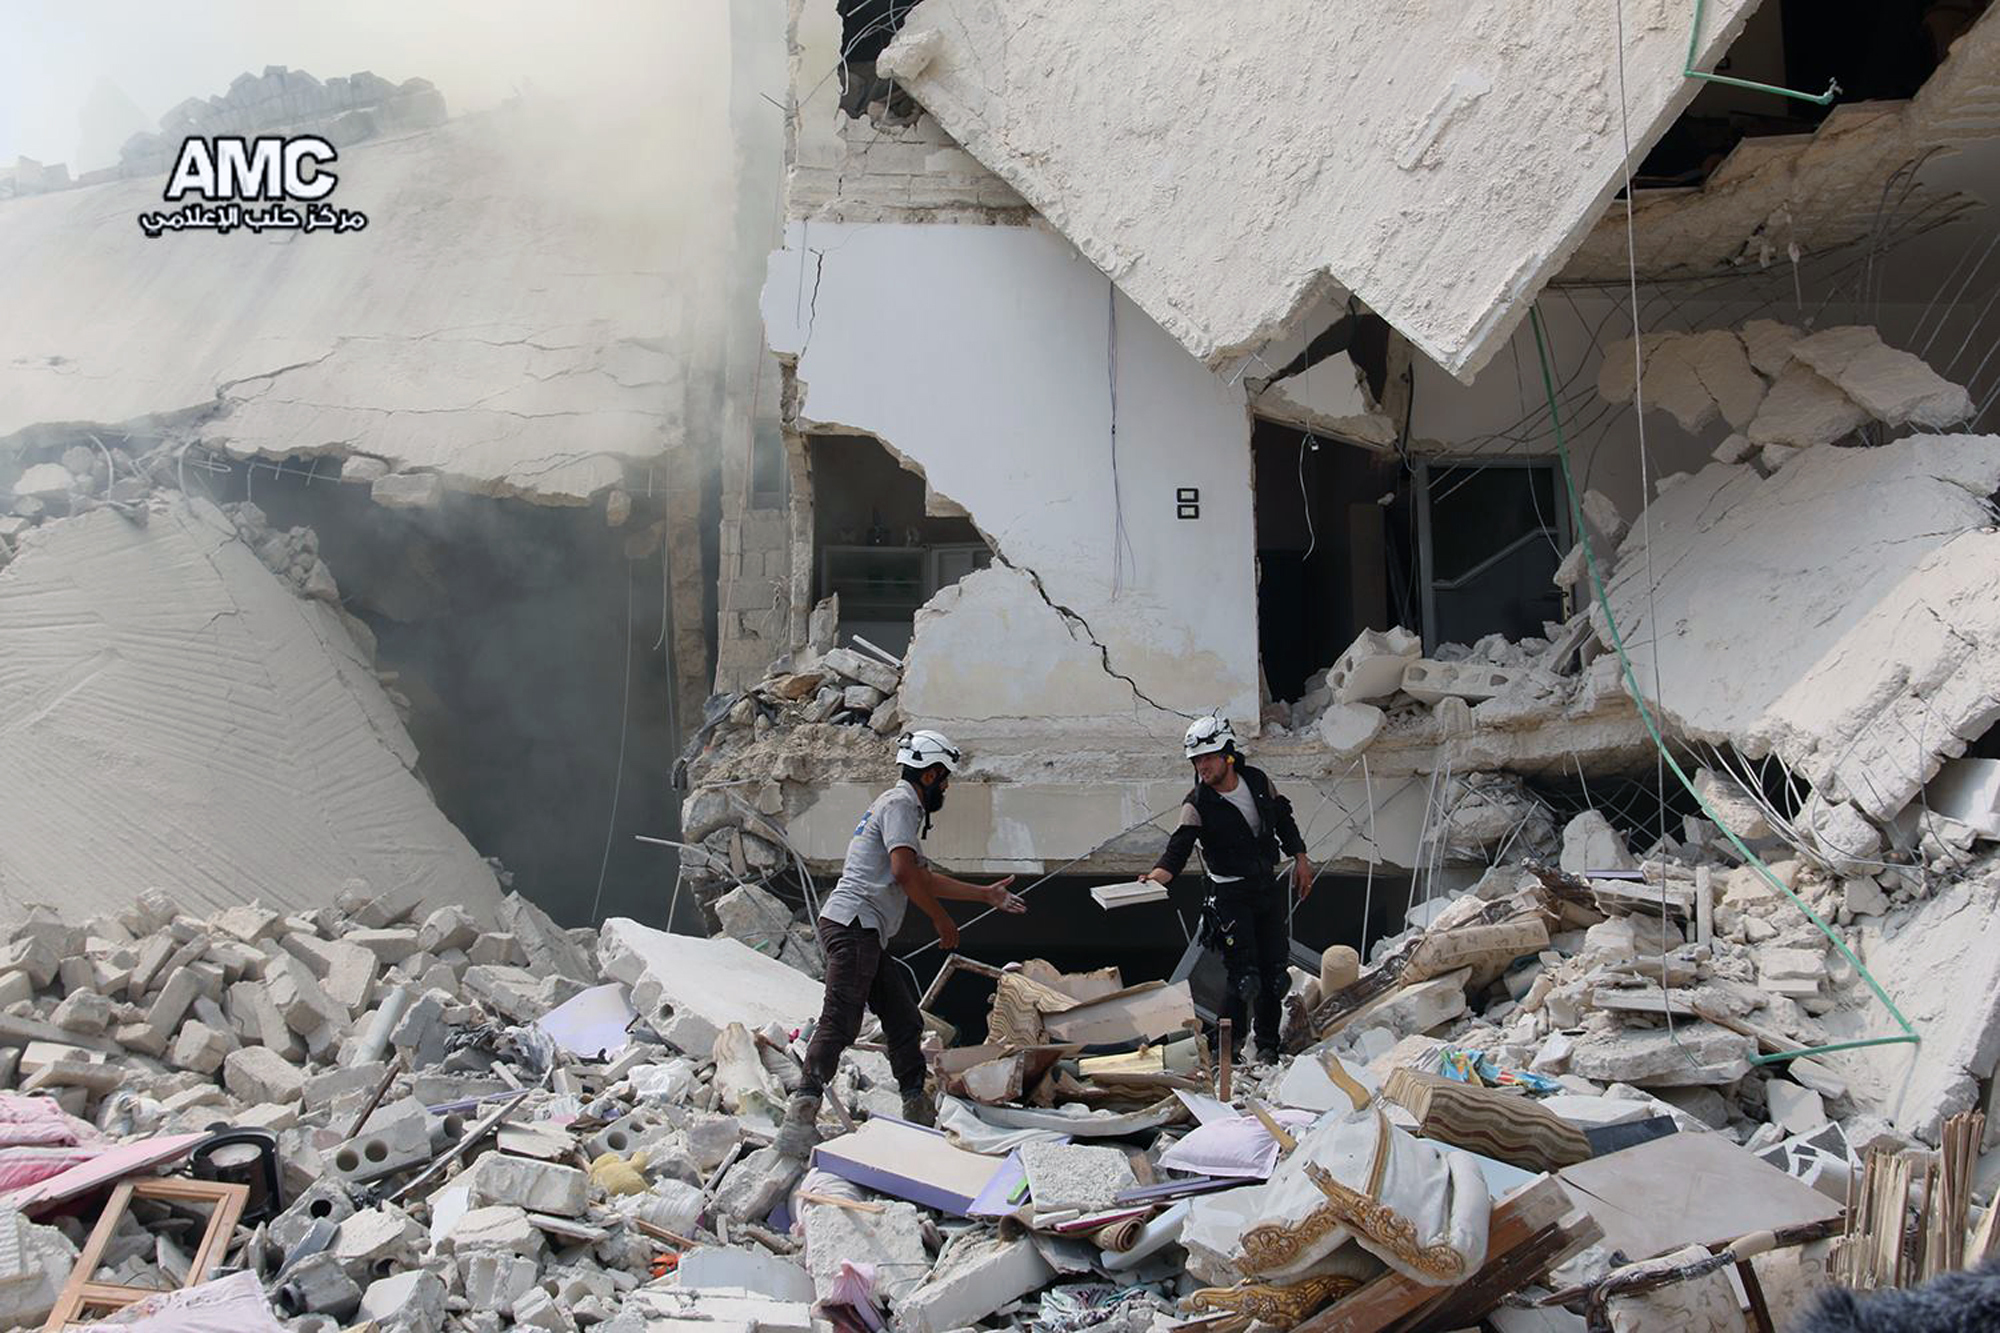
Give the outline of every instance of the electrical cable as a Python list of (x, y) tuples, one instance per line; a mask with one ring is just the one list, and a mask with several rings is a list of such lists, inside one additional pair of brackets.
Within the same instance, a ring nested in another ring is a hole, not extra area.
[(1116, 286), (1107, 279), (1107, 372), (1109, 407), (1109, 433), (1114, 509), (1114, 532), (1112, 599), (1116, 599), (1122, 592), (1125, 559), (1129, 554), (1136, 565), (1125, 523), (1122, 502), (1122, 488), (1118, 460), (1118, 372), (1117, 351)]
[[(1610, 606), (1600, 567), (1589, 545), (1585, 545), (1586, 564), (1628, 689), (1651, 740), (1665, 764), (1742, 857), (1765, 882), (1795, 904), (1857, 972), (1902, 1031), (1900, 1035), (1836, 1043), (1749, 1058), (1752, 1064), (1766, 1064), (1837, 1051), (1895, 1044), (1918, 1044), (1923, 1039), (1876, 979), (1840, 936), (1743, 841), (1701, 792), (1669, 751), (1653, 712), (1641, 690), (1621, 630)], [(1553, 410), (1556, 391), (1538, 306), (1530, 311), (1546, 394)], [(1567, 478), (1572, 467), (1569, 452), (1558, 414), (1555, 419), (1558, 454)], [(1580, 504), (1572, 487), (1571, 500), (1577, 520), (1581, 521)]]
[[(1070, 868), (1094, 856), (1121, 838), (1157, 820), (1165, 811), (1165, 807), (1148, 812), (1137, 821), (1109, 837), (1090, 849), (1046, 873), (1029, 885), (1015, 892), (1016, 896), (1024, 898), (1030, 893)], [(958, 927), (960, 934), (1003, 909), (992, 906)], [(940, 941), (934, 939), (900, 956), (902, 960), (911, 960), (939, 946)]]
[(1316, 452), (1318, 446), (1315, 434), (1309, 431), (1300, 438), (1298, 462), (1298, 477), (1303, 511), (1309, 535), (1309, 544), (1301, 558), (1301, 565), (1309, 561), (1316, 547), (1316, 534), (1312, 517), (1312, 507), (1305, 480), (1305, 462), (1308, 445)]
[(626, 614), (625, 661), (622, 693), (618, 752), (604, 848), (590, 918), (593, 926), (601, 925), (600, 907), (615, 832), (629, 730), (630, 701), (633, 649), (633, 613), (634, 561), (627, 559), (626, 566), (625, 610)]

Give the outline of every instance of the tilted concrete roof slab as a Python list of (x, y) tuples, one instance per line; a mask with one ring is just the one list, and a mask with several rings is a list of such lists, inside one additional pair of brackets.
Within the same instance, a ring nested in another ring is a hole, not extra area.
[(254, 899), (283, 912), (326, 906), (352, 877), (383, 893), (414, 885), (427, 903), (457, 903), (489, 921), (501, 896), (491, 868), (434, 804), (414, 770), (418, 752), (368, 661), (331, 606), (302, 598), (263, 565), (213, 503), (175, 500), (151, 508), (140, 525), (107, 508), (31, 530), (0, 580), (0, 917), (42, 902), (72, 920), (120, 909), (147, 887), (159, 887), (199, 917)]
[(678, 127), (637, 128), (629, 137), (583, 137), (562, 116), (521, 111), (470, 116), (427, 131), (344, 148), (331, 204), (367, 215), (366, 229), (339, 234), (189, 232), (146, 238), (136, 216), (161, 208), (162, 178), (129, 179), (5, 203), (0, 216), (0, 440), (47, 423), (116, 423), (213, 411), (204, 439), (241, 457), (376, 455), (400, 470), (436, 471), (456, 489), (576, 505), (621, 479), (626, 464), (655, 461), (683, 435), (683, 221), (653, 168)]
[[(1626, 116), (1620, 117), (1619, 8), (1458, 0), (1385, 6), (1300, 0), (1231, 7), (1177, 0), (1080, 5), (1054, 0), (924, 0), (880, 61), (976, 159), (1004, 178), (1174, 337), (1213, 367), (1258, 350), (1332, 285), (1346, 287), (1446, 370), (1468, 380), (1499, 348), (1620, 187), (1627, 130), (1635, 161), (1700, 89), (1683, 71), (1695, 0), (1627, 0), (1622, 7)], [(1758, 0), (1716, 0), (1706, 6), (1699, 61), (1712, 67)]]

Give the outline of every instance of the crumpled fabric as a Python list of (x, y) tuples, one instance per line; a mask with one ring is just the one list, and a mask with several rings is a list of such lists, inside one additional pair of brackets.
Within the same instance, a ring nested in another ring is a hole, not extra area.
[(674, 1059), (662, 1063), (637, 1066), (628, 1072), (627, 1078), (633, 1089), (641, 1098), (675, 1104), (691, 1101), (701, 1084), (692, 1063), (684, 1059)]
[(871, 1330), (884, 1330), (887, 1326), (875, 1294), (876, 1270), (873, 1265), (843, 1259), (824, 1299), (826, 1304), (847, 1307)]
[(1439, 1071), (1445, 1078), (1478, 1086), (1501, 1087), (1520, 1087), (1535, 1094), (1548, 1095), (1563, 1092), (1563, 1086), (1554, 1079), (1534, 1072), (1501, 1067), (1483, 1053), (1446, 1046), (1438, 1051)]
[(1492, 1196), (1472, 1155), (1421, 1139), (1392, 1125), (1372, 1101), (1344, 1115), (1329, 1114), (1303, 1136), (1265, 1185), (1229, 1192), (1233, 1202), (1255, 1221), (1240, 1233), (1229, 1258), (1236, 1268), (1263, 1281), (1290, 1282), (1321, 1273), (1323, 1262), (1351, 1241), (1410, 1279), (1428, 1285), (1451, 1285), (1471, 1276), (1485, 1261)]
[(89, 1123), (68, 1115), (52, 1098), (0, 1092), (0, 1147), (29, 1146), (68, 1146), (105, 1143), (105, 1136)]
[(981, 1117), (969, 1102), (949, 1095), (940, 1098), (937, 1112), (938, 1126), (956, 1147), (986, 1155), (1004, 1156), (1029, 1143), (1042, 1142), (1058, 1143), (1068, 1141), (1069, 1135), (1048, 1129), (1011, 1129), (994, 1125)]
[[(1241, 1116), (1200, 1125), (1158, 1156), (1158, 1166), (1193, 1174), (1228, 1178), (1269, 1179), (1281, 1151), (1278, 1143), (1256, 1116)], [(1309, 1127), (1315, 1118), (1310, 1112), (1278, 1107), (1270, 1112), (1274, 1120), (1294, 1135)]]
[(1033, 1333), (1079, 1333), (1083, 1330), (1126, 1327), (1149, 1328), (1155, 1313), (1171, 1313), (1173, 1306), (1147, 1287), (1124, 1287), (1093, 1283), (1055, 1286), (1042, 1294), (1037, 1316), (1030, 1326)]
[(0, 1194), (44, 1181), (98, 1156), (113, 1145), (105, 1135), (89, 1123), (66, 1114), (51, 1098), (0, 1092)]

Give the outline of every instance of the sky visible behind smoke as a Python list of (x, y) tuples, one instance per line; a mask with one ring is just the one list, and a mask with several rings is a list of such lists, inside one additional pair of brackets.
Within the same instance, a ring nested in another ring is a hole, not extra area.
[(100, 121), (110, 109), (135, 107), (152, 130), (162, 114), (188, 97), (221, 94), (237, 75), (278, 63), (325, 78), (368, 69), (396, 83), (413, 76), (428, 78), (440, 88), (453, 115), (482, 110), (524, 90), (557, 98), (613, 94), (621, 101), (656, 100), (663, 112), (720, 129), (726, 124), (729, 0), (598, 0), (559, 4), (544, 0), (348, 0), (320, 5), (269, 0), (200, 0), (197, 4), (163, 5), (131, 0), (5, 0), (0, 5), (0, 165), (24, 155), (45, 163), (67, 162), (73, 175), (110, 164), (111, 160), (76, 160), (85, 139), (84, 110), (94, 97)]

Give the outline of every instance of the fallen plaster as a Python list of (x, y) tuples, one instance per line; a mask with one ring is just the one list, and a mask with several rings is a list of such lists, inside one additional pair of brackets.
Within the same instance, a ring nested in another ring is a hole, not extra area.
[[(1177, 737), (1190, 716), (1220, 708), (1239, 720), (1256, 718), (1258, 669), (1249, 424), (1243, 395), (1190, 358), (1057, 237), (1036, 228), (903, 225), (855, 226), (793, 223), (772, 262), (762, 306), (770, 345), (796, 366), (796, 427), (869, 432), (923, 476), (936, 493), (964, 507), (1016, 578), (996, 573), (974, 591), (934, 605), (922, 633), (943, 642), (949, 604), (1013, 626), (1071, 662), (1083, 657), (1076, 635), (1086, 635), (1109, 682), (1083, 708), (1073, 697), (1074, 675), (1048, 680), (1033, 656), (1001, 637), (980, 644), (981, 657), (1017, 677), (993, 684), (1008, 702), (943, 695), (952, 668), (917, 643), (919, 704), (904, 695), (907, 715), (1015, 716)], [(923, 332), (885, 356), (879, 333), (886, 323)], [(1181, 489), (1198, 493), (1198, 518), (1178, 518)], [(965, 683), (963, 663), (948, 685)]]
[[(117, 423), (158, 416), (209, 416), (207, 440), (239, 456), (372, 455), (400, 470), (438, 471), (456, 488), (575, 504), (619, 481), (625, 465), (658, 459), (681, 435), (683, 376), (669, 337), (681, 331), (674, 192), (619, 183), (645, 173), (603, 171), (552, 107), (471, 116), (425, 132), (343, 148), (336, 204), (367, 214), (366, 229), (337, 236), (177, 234), (146, 240), (134, 217), (159, 205), (160, 179), (130, 179), (8, 203), (0, 235), (0, 379), (0, 440), (42, 423)], [(600, 138), (650, 163), (668, 131)]]
[(1398, 441), (1408, 389), (1403, 377), (1408, 369), (1407, 348), (1391, 337), (1385, 402), (1378, 402), (1371, 392), (1367, 374), (1348, 349), (1333, 351), (1297, 370), (1290, 369), (1298, 359), (1309, 354), (1315, 338), (1344, 324), (1351, 340), (1362, 316), (1350, 311), (1347, 301), (1322, 301), (1299, 320), (1297, 330), (1266, 345), (1247, 365), (1242, 374), (1255, 415), (1355, 443), (1387, 449)]
[[(1612, 10), (1508, 5), (1499, 0), (1405, 8), (1389, 23), (1376, 8), (1296, 1), (1223, 11), (1194, 1), (1081, 7), (1052, 0), (926, 0), (880, 60), (972, 155), (1000, 175), (1194, 355), (1217, 367), (1282, 333), (1333, 283), (1357, 295), (1446, 370), (1469, 379), (1504, 343), (1536, 294), (1562, 267), (1620, 185), (1626, 132), (1636, 161), (1701, 87), (1684, 76), (1689, 9), (1655, 0), (1623, 14), (1627, 115), (1620, 117), (1618, 76), (1609, 58), (1621, 38)], [(1756, 0), (1708, 4), (1699, 62), (1711, 67), (1740, 30)], [(1116, 87), (1120, 114), (1106, 115), (1102, 90)]]
[[(2000, 484), (2000, 437), (1922, 436), (1875, 448), (1808, 449), (1767, 480), (1745, 465), (1714, 464), (1665, 491), (1623, 545), (1609, 587), (1610, 603), (1642, 689), (1662, 715), (1687, 738), (1729, 745), (1752, 759), (1775, 753), (1827, 803), (1849, 802), (1879, 824), (1902, 810), (1934, 772), (2000, 718), (2000, 606), (1990, 594), (2000, 570), (2000, 541), (1987, 500)], [(1600, 640), (1610, 641), (1601, 611), (1593, 612)]]
[[(1882, 226), (1886, 198), (1917, 232), (1935, 227), (1979, 206), (1978, 199), (1918, 182), (1906, 196), (1897, 176), (1939, 148), (1950, 150), (2000, 134), (2000, 104), (1990, 92), (2000, 73), (2000, 11), (1989, 11), (1951, 50), (1949, 57), (1911, 100), (1837, 104), (1812, 134), (1744, 138), (1699, 189), (1642, 190), (1635, 193), (1631, 253), (1642, 276), (1659, 280), (1700, 276), (1789, 262), (1792, 246), (1803, 256), (1815, 256), (1871, 236)], [(1628, 237), (1623, 208), (1603, 217), (1560, 275), (1563, 284), (1623, 283), (1628, 277)]]
[(1642, 341), (1643, 383), (1638, 378), (1631, 338), (1608, 346), (1597, 378), (1600, 395), (1611, 403), (1632, 403), (1642, 387), (1646, 407), (1669, 412), (1685, 432), (1699, 432), (1721, 418), (1751, 444), (1806, 448), (1832, 443), (1873, 420), (1896, 427), (1913, 424), (1934, 429), (1962, 424), (1974, 415), (1973, 402), (1965, 388), (1948, 382), (1915, 354), (1888, 346), (1873, 326), (1836, 326), (1809, 335), (1771, 320), (1756, 320), (1737, 331), (1725, 329), (1647, 334)]
[(153, 505), (139, 525), (106, 508), (29, 531), (0, 579), (0, 789), (0, 910), (11, 916), (39, 902), (72, 919), (118, 910), (143, 889), (160, 888), (194, 912), (207, 913), (255, 899), (278, 911), (325, 907), (351, 878), (381, 892), (411, 889), (425, 901), (458, 904), (487, 917), (500, 899), (493, 872), (435, 805), (413, 770), (417, 752), (373, 670), (331, 606), (296, 596), (239, 540), (228, 518), (206, 500)]

